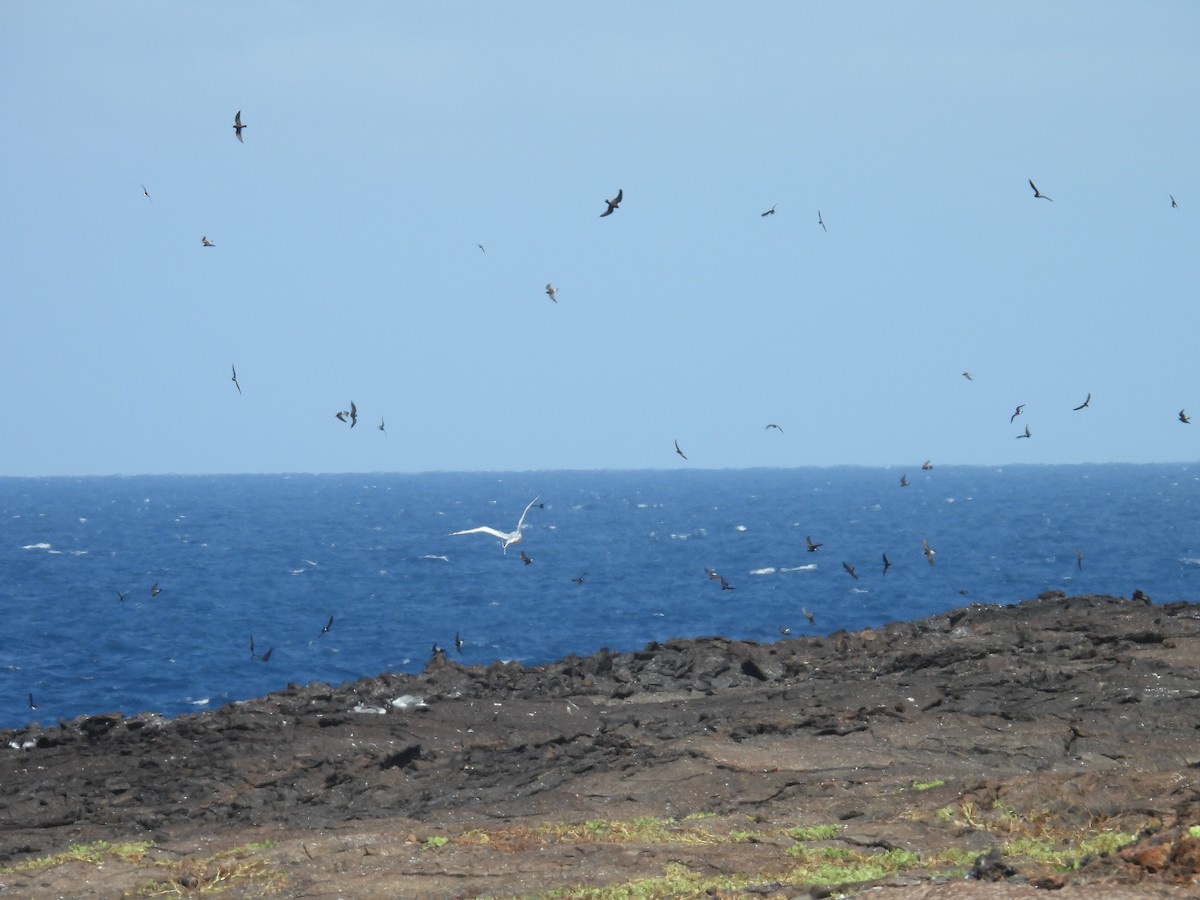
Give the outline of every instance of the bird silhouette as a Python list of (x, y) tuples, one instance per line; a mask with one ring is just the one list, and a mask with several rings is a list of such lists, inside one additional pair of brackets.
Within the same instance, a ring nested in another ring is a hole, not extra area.
[(1190, 424), (1192, 419), (1185, 414), (1185, 410), (1181, 409), (1179, 413), (1179, 421), (1185, 424)]
[(460, 635), (459, 631), (456, 631), (454, 642), (456, 651), (461, 654), (464, 642)]
[(885, 575), (892, 564), (887, 555), (885, 551), (882, 555), (882, 559), (883, 565), (882, 574)]
[(144, 195), (148, 200), (152, 199), (148, 193), (146, 189), (144, 184), (142, 184), (141, 186)]
[(1077, 562), (1077, 567), (1081, 572), (1082, 566), (1083, 557), (1079, 549), (1075, 547), (1075, 554)]
[(677, 439), (675, 441), (675, 452), (686, 461), (688, 459), (685, 454), (681, 450)]
[(936, 552), (929, 544), (927, 540), (923, 538), (921, 542), (922, 544), (923, 552), (930, 566), (934, 566), (935, 562), (934, 559)]
[(321, 634), (327, 634), (330, 630), (334, 621), (334, 617), (330, 614), (328, 621), (321, 631)]
[(510, 532), (503, 532), (489, 526), (484, 526), (453, 532), (451, 536), (478, 533), (489, 534), (502, 540), (502, 550), (506, 556), (507, 547), (520, 542), (522, 538), (522, 529), (525, 517), (529, 510), (538, 500), (539, 495), (527, 505), (520, 518), (514, 531)]
[(928, 471), (932, 470), (933, 466), (930, 460), (926, 459), (928, 460), (924, 461), (921, 467), (923, 471)]
[(545, 290), (546, 293), (550, 298), (553, 302), (557, 303), (556, 296), (556, 290), (551, 283), (547, 283)]
[(384, 420), (381, 416), (380, 424), (377, 427), (380, 431), (384, 433), (385, 437), (387, 433)]
[(30, 710), (36, 710), (37, 707), (34, 701), (31, 691), (28, 695), (28, 705)]
[(128, 592), (123, 592), (118, 589), (116, 591), (118, 598), (119, 602), (124, 602), (127, 596), (128, 596)]
[(1090, 403), (1091, 395), (1089, 391), (1084, 402), (1077, 406), (1073, 408), (1073, 411), (1078, 411), (1083, 409), (1089, 407)]
[(1173, 195), (1169, 195), (1171, 203), (1171, 207), (1177, 209), (1178, 205)]
[(486, 251), (483, 245), (477, 243), (477, 247), (482, 251), (480, 252), (486, 253)]
[(275, 648), (273, 647), (267, 650), (259, 659), (264, 663), (268, 663), (273, 653)]
[(520, 552), (520, 558), (523, 564), (528, 565), (532, 563), (533, 559), (529, 557), (523, 549)]
[(814, 614), (805, 608), (802, 607), (801, 614), (807, 619), (809, 623), (815, 625), (815, 618)]
[(579, 576), (570, 580), (574, 583), (581, 585), (583, 584), (587, 574), (586, 570)]
[(827, 233), (827, 228), (824, 222), (823, 223), (823, 218), (820, 210), (818, 210), (818, 222), (821, 226), (823, 230)]
[(777, 203), (771, 207), (771, 208), (760, 214), (761, 217), (764, 217), (775, 214)]
[(606, 217), (612, 214), (623, 200), (623, 189), (619, 189), (615, 198), (610, 200), (606, 199), (605, 202), (608, 205), (606, 211), (599, 215), (602, 217)]
[(350, 418), (350, 424), (352, 429), (356, 425), (357, 417), (357, 412), (355, 404), (353, 401), (351, 401), (349, 414)]
[(216, 245), (205, 236), (202, 236), (202, 247), (213, 247)]
[(1017, 439), (1027, 438), (1031, 438), (1031, 434), (1030, 429), (1028, 425), (1025, 425), (1024, 433), (1016, 436)]
[(1051, 198), (1042, 194), (1030, 178), (1029, 183), (1032, 188), (1034, 192), (1034, 197), (1038, 199), (1045, 199), (1049, 201), (1053, 202)]
[(238, 141), (244, 143), (242, 135), (242, 131), (246, 126), (241, 123), (241, 112), (240, 110), (236, 113), (233, 127)]
[(237, 376), (236, 369), (235, 365), (231, 364), (232, 375), (231, 379), (240, 394), (242, 393), (240, 387)]
[(973, 381), (972, 373), (969, 371), (965, 371), (961, 373), (964, 378), (969, 381)]
[(772, 423), (765, 426), (765, 430), (775, 429), (782, 433), (783, 433), (783, 429), (777, 424)]
[(1014, 412), (1010, 418), (1010, 424), (1014, 421), (1017, 416), (1021, 415), (1023, 410), (1024, 404), (1022, 404), (1017, 406)]
[(814, 542), (811, 537), (806, 535), (806, 543), (808, 552), (816, 552), (823, 544)]
[(151, 597), (156, 597), (162, 592), (158, 586), (158, 582), (156, 582), (151, 585), (150, 591)]
[(779, 626), (779, 633), (783, 636), (788, 636), (792, 633), (789, 627), (783, 626)]
[(905, 487), (909, 486), (910, 482), (907, 478), (906, 474), (903, 474), (900, 480), (900, 486)]
[(855, 567), (848, 563), (844, 562), (842, 564), (845, 571), (852, 576), (855, 581), (859, 580)]

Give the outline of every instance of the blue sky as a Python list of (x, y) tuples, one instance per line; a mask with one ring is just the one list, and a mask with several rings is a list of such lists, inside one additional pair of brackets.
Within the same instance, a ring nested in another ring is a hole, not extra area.
[[(2, 475), (726, 467), (1175, 461), (1196, 459), (1200, 428), (1177, 422), (1181, 407), (1200, 417), (1200, 314), (1197, 310), (1200, 119), (1200, 8), (1192, 3), (858, 3), (203, 4), (8, 4), (0, 15), (0, 112), (7, 123), (0, 230), (4, 275), (0, 370), (8, 401)], [(333, 417), (353, 400), (361, 417), (353, 431)], [(626, 199), (610, 218), (598, 217), (618, 188)], [(240, 145), (231, 126), (239, 108), (247, 127)], [(1054, 202), (1033, 199), (1029, 178)]]

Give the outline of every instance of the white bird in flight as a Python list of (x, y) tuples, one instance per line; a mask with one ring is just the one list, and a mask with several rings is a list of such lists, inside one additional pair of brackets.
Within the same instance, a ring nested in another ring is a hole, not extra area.
[(520, 518), (514, 531), (506, 533), (489, 526), (483, 526), (451, 533), (452, 536), (459, 535), (477, 533), (489, 534), (502, 540), (502, 549), (505, 554), (508, 546), (518, 543), (522, 540), (522, 530), (525, 517), (529, 510), (538, 500), (540, 496), (539, 494), (527, 505)]

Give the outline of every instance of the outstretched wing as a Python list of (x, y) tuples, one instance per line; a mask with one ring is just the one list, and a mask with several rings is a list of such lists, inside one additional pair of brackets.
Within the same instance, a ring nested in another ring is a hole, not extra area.
[(476, 533), (484, 533), (498, 538), (502, 540), (507, 540), (512, 536), (508, 533), (502, 532), (489, 526), (480, 526), (475, 528), (454, 532), (450, 535), (460, 535)]
[(529, 503), (523, 512), (517, 524), (516, 533), (520, 534), (526, 515), (531, 507), (537, 502), (541, 495), (538, 495)]

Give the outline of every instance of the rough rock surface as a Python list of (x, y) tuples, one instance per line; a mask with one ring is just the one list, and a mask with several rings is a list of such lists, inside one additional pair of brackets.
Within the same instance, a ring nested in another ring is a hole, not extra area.
[[(645, 895), (814, 896), (859, 889), (884, 898), (1083, 896), (1200, 896), (1200, 813), (1200, 605), (1048, 595), (1009, 606), (972, 606), (916, 622), (761, 644), (714, 638), (670, 641), (630, 653), (604, 652), (528, 669), (509, 663), (467, 668), (437, 656), (420, 676), (384, 675), (334, 687), (315, 683), (179, 719), (99, 713), (53, 727), (0, 731), (0, 894), (25, 897), (211, 893), (321, 897), (468, 897), (565, 893), (650, 879)], [(844, 867), (845, 879), (814, 868), (820, 855), (846, 863), (850, 856), (901, 861), (888, 873)], [(151, 842), (125, 855), (111, 849), (98, 861), (68, 847), (99, 842)], [(1094, 835), (1120, 835), (1121, 848), (1083, 841)], [(1053, 846), (1068, 856), (1068, 865), (1038, 854)], [(833, 827), (823, 839), (797, 829)]]

